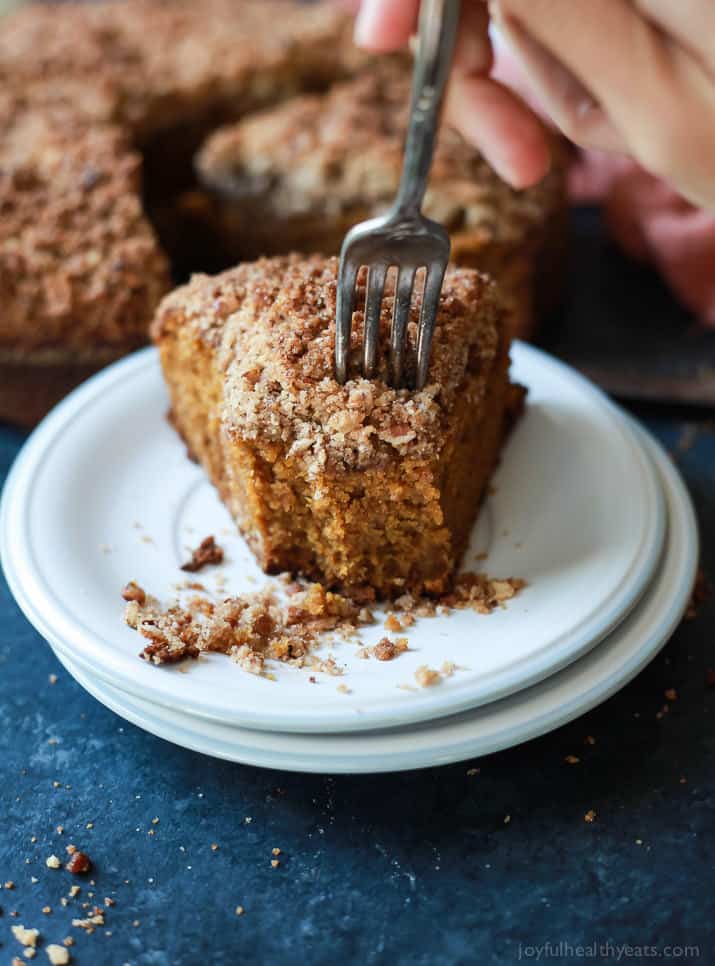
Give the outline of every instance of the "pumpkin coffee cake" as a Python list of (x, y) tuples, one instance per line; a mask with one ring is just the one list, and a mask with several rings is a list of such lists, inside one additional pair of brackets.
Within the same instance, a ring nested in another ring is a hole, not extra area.
[(335, 79), (345, 77), (369, 58), (352, 47), (352, 17), (331, 3), (297, 4), (282, 0), (118, 0), (100, 3), (26, 4), (3, 19), (0, 40), (0, 418), (32, 424), (74, 385), (101, 366), (146, 342), (149, 323), (160, 299), (170, 287), (169, 262), (176, 277), (213, 263), (211, 241), (187, 231), (177, 197), (193, 182), (192, 155), (212, 129), (300, 91), (322, 89)]
[[(299, 96), (214, 132), (197, 156), (197, 172), (206, 194), (193, 200), (236, 261), (292, 251), (337, 253), (347, 231), (355, 224), (385, 211), (394, 202), (402, 166), (403, 146), (410, 93), (410, 69), (406, 63), (384, 61), (331, 88), (327, 93)], [(449, 229), (454, 263), (485, 271), (497, 280), (509, 309), (512, 334), (528, 337), (536, 318), (548, 310), (558, 295), (565, 230), (565, 162), (563, 145), (553, 138), (551, 170), (538, 185), (519, 192), (502, 181), (481, 155), (456, 132), (444, 126), (438, 140), (424, 204), (425, 213)]]
[[(170, 394), (173, 422), (195, 458), (203, 465), (265, 571), (300, 573), (353, 595), (370, 586), (379, 597), (448, 590), (508, 427), (522, 395), (509, 381), (509, 338), (503, 326), (504, 313), (493, 283), (473, 269), (449, 267), (442, 292), (428, 384), (421, 392), (388, 387), (386, 346), (393, 301), (388, 289), (381, 317), (383, 351), (377, 380), (369, 381), (356, 375), (364, 320), (360, 308), (353, 313), (352, 358), (355, 376), (340, 386), (333, 375), (337, 258), (284, 256), (244, 264), (217, 276), (200, 275), (162, 300), (152, 327)], [(416, 295), (408, 335), (414, 348), (420, 298)]]

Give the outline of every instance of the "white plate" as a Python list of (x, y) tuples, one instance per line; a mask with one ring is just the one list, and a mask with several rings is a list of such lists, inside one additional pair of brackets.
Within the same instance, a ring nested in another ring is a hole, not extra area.
[[(227, 548), (226, 585), (233, 592), (253, 589), (266, 581), (202, 471), (187, 459), (184, 448), (164, 418), (167, 403), (156, 352), (148, 349), (103, 371), (65, 400), (32, 435), (11, 472), (3, 497), (0, 546), (8, 583), (28, 618), (52, 644), (62, 648), (84, 669), (138, 696), (223, 723), (282, 731), (348, 731), (400, 725), (454, 713), (504, 696), (558, 671), (602, 639), (635, 604), (653, 574), (662, 547), (665, 513), (655, 473), (620, 411), (579, 374), (533, 348), (518, 344), (514, 349), (514, 373), (531, 391), (526, 412), (509, 442), (491, 495), (475, 528), (466, 565), (499, 576), (520, 576), (529, 586), (505, 609), (484, 617), (469, 610), (420, 622), (409, 633), (411, 651), (389, 664), (357, 659), (354, 642), (334, 649), (351, 694), (338, 693), (336, 678), (315, 674), (320, 686), (311, 685), (307, 672), (281, 666), (277, 683), (246, 674), (221, 655), (208, 655), (189, 667), (189, 673), (147, 665), (136, 658), (142, 640), (123, 623), (120, 589), (130, 577), (158, 596), (170, 597), (189, 547), (211, 532)], [(447, 659), (463, 669), (440, 685), (415, 694), (401, 689), (419, 665), (440, 666)], [(384, 634), (381, 623), (363, 634), (368, 645)], [(216, 574), (208, 571), (199, 578), (215, 588)], [(475, 552), (488, 552), (488, 560), (475, 564)]]
[(658, 573), (640, 603), (608, 638), (575, 663), (541, 683), (502, 700), (462, 714), (419, 725), (352, 735), (288, 735), (217, 725), (187, 714), (178, 714), (130, 696), (81, 671), (66, 654), (57, 655), (82, 686), (112, 710), (145, 730), (189, 749), (237, 762), (286, 770), (331, 773), (354, 773), (406, 770), (453, 762), (487, 754), (536, 737), (572, 720), (605, 700), (634, 677), (664, 645), (680, 620), (688, 602), (696, 570), (698, 555), (697, 529), (689, 497), (669, 457), (643, 434), (643, 440), (658, 464), (668, 502), (669, 525), (667, 543)]

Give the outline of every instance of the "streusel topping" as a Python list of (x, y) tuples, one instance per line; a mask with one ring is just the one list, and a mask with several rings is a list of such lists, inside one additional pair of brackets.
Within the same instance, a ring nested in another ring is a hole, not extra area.
[[(154, 306), (168, 286), (168, 269), (154, 232), (143, 214), (141, 201), (140, 158), (128, 145), (121, 131), (109, 124), (85, 124), (85, 118), (65, 109), (52, 95), (48, 84), (44, 92), (34, 91), (38, 100), (28, 109), (27, 97), (4, 89), (0, 96), (0, 297), (3, 306), (0, 345), (21, 345), (25, 351), (59, 345), (69, 352), (80, 349), (141, 344)], [(101, 111), (101, 100), (84, 100), (88, 112)]]
[[(394, 299), (389, 288), (382, 304), (379, 378), (369, 381), (357, 376), (340, 386), (333, 376), (334, 356), (337, 258), (285, 256), (243, 264), (216, 277), (198, 276), (163, 300), (153, 329), (156, 338), (169, 326), (190, 326), (198, 338), (210, 341), (224, 375), (223, 423), (235, 438), (279, 443), (286, 456), (304, 459), (309, 476), (336, 464), (343, 468), (364, 467), (399, 454), (421, 459), (436, 455), (442, 446), (442, 427), (458, 396), (476, 408), (482, 399), (499, 346), (500, 307), (491, 281), (472, 269), (449, 268), (443, 288), (433, 345), (429, 384), (421, 391), (396, 390), (387, 385), (387, 346)], [(364, 278), (353, 317), (352, 364), (356, 373), (363, 331)], [(418, 285), (409, 327), (409, 341), (414, 348), (421, 299)]]
[[(261, 195), (261, 202), (281, 217), (319, 212), (334, 214), (357, 206), (379, 211), (393, 203), (401, 171), (410, 85), (409, 71), (399, 63), (387, 62), (368, 69), (356, 78), (337, 85), (324, 95), (305, 95), (219, 131), (210, 138), (197, 158), (200, 175), (205, 184), (238, 197)], [(425, 212), (452, 230), (479, 230), (486, 240), (511, 241), (521, 239), (560, 202), (563, 189), (562, 163), (556, 149), (552, 169), (539, 185), (518, 192), (501, 180), (481, 155), (458, 134), (445, 126), (440, 134), (425, 200)]]
[[(95, 4), (66, 2), (60, 12), (48, 5), (32, 4), (4, 19), (0, 42), (0, 74), (20, 81), (47, 78), (79, 78), (90, 86), (105, 82), (113, 86), (117, 94), (116, 114), (140, 138), (178, 120), (190, 120), (194, 112), (229, 99), (257, 104), (271, 100), (271, 87), (277, 83), (280, 94), (305, 87), (305, 81), (290, 85), (307, 68), (330, 78), (353, 58), (366, 60), (349, 42), (350, 17), (335, 4), (301, 5), (285, 0), (172, 0), (124, 0)], [(238, 103), (229, 116), (236, 116), (243, 105)]]

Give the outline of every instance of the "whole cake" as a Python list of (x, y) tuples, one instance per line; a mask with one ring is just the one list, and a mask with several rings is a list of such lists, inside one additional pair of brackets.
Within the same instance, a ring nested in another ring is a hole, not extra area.
[[(381, 356), (379, 378), (370, 382), (356, 375), (363, 325), (362, 310), (353, 317), (353, 378), (339, 386), (333, 375), (337, 262), (336, 258), (284, 256), (243, 264), (215, 277), (200, 275), (162, 300), (152, 328), (170, 393), (172, 420), (194, 456), (203, 465), (265, 571), (301, 573), (353, 595), (370, 586), (381, 597), (448, 590), (507, 431), (521, 398), (521, 390), (509, 384), (509, 337), (504, 327), (504, 311), (492, 282), (473, 269), (449, 267), (441, 296), (428, 385), (420, 392), (393, 389), (386, 384), (387, 357)], [(386, 346), (393, 300), (389, 293), (382, 304), (382, 345)], [(408, 338), (414, 346), (420, 299), (414, 299)]]
[[(273, 108), (258, 112), (212, 135), (197, 156), (197, 175), (208, 193), (205, 214), (235, 261), (289, 250), (337, 253), (349, 227), (384, 211), (394, 202), (400, 177), (411, 80), (409, 65), (386, 60), (321, 94), (299, 96)], [(551, 170), (538, 185), (518, 192), (501, 180), (478, 151), (453, 130), (443, 126), (437, 145), (424, 206), (425, 213), (450, 230), (453, 262), (482, 270), (497, 279), (509, 309), (512, 334), (524, 337), (532, 333), (535, 318), (551, 306), (558, 291), (559, 267), (562, 261), (566, 207), (563, 145), (554, 137)]]

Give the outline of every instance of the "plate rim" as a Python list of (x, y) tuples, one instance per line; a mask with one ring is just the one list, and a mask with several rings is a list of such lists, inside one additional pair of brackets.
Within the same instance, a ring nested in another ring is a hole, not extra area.
[[(699, 537), (696, 517), (691, 498), (679, 472), (660, 444), (631, 418), (627, 417), (657, 467), (668, 505), (668, 539), (655, 582), (661, 581), (671, 595), (664, 606), (662, 595), (656, 593), (635, 608), (629, 619), (634, 620), (642, 606), (665, 610), (657, 626), (620, 666), (617, 674), (601, 672), (604, 677), (565, 703), (561, 697), (551, 710), (526, 726), (513, 727), (490, 739), (468, 739), (450, 747), (425, 754), (418, 752), (385, 753), (377, 761), (353, 763), (331, 759), (329, 768), (320, 764), (317, 754), (254, 752), (240, 755), (207, 749), (203, 740), (181, 741), (140, 720), (141, 716), (118, 709), (111, 698), (96, 693), (92, 682), (84, 682), (81, 670), (76, 676), (69, 656), (55, 652), (70, 674), (94, 697), (124, 719), (156, 736), (193, 751), (241, 764), (303, 773), (334, 774), (364, 774), (401, 771), (449, 764), (489, 754), (531, 740), (556, 729), (584, 714), (609, 698), (628, 683), (651, 661), (667, 642), (680, 622), (688, 604), (698, 564)], [(497, 701), (463, 713), (457, 717), (475, 722), (480, 718), (497, 715), (508, 705), (521, 705), (544, 692), (551, 692), (576, 678), (585, 666), (610, 656), (602, 649), (612, 647), (623, 632), (621, 624), (608, 638), (577, 661), (536, 685)], [(451, 716), (399, 729), (386, 729), (372, 733), (325, 735), (322, 739), (342, 741), (368, 740), (377, 736), (395, 737), (396, 732), (431, 731), (448, 729), (456, 717)], [(321, 743), (321, 736), (277, 734), (278, 739), (292, 741), (310, 739)], [(267, 732), (220, 726), (229, 732), (251, 733), (265, 743)], [(204, 726), (210, 724), (199, 717), (185, 712), (186, 717)], [(132, 701), (141, 700), (109, 686), (113, 692)], [(670, 567), (678, 578), (671, 582)]]
[[(613, 630), (640, 600), (654, 574), (662, 550), (666, 520), (662, 492), (648, 459), (644, 482), (654, 504), (655, 520), (648, 547), (648, 562), (627, 590), (610, 595), (606, 615), (600, 618), (594, 632), (595, 617), (586, 620), (578, 644), (568, 639), (549, 646), (547, 661), (543, 651), (534, 654), (523, 664), (498, 671), (488, 685), (471, 680), (460, 693), (420, 694), (399, 706), (384, 699), (364, 709), (274, 708), (259, 711), (221, 708), (219, 712), (202, 696), (186, 696), (193, 713), (213, 722), (257, 729), (318, 733), (341, 730), (347, 732), (405, 725), (452, 715), (502, 698), (530, 686), (580, 658)], [(10, 552), (13, 503), (17, 503), (16, 517), (29, 513), (29, 492), (23, 492), (23, 474), (29, 484), (40, 459), (61, 440), (61, 428), (99, 392), (108, 393), (113, 384), (144, 369), (158, 366), (157, 350), (150, 347), (123, 359), (87, 380), (48, 415), (29, 438), (8, 474), (0, 504), (0, 557), (10, 589), (26, 617), (48, 642), (61, 648), (69, 647), (76, 661), (90, 674), (97, 674), (110, 685), (117, 684), (140, 699), (149, 699), (170, 709), (177, 707), (177, 697), (160, 677), (150, 685), (135, 678), (124, 654), (109, 654), (109, 662), (98, 662), (88, 649), (95, 649), (102, 636), (77, 624), (76, 615), (65, 609), (65, 623), (74, 624), (64, 636), (55, 630), (51, 620), (52, 606), (62, 605), (53, 596), (45, 575), (33, 575), (31, 566), (23, 577)], [(555, 367), (608, 414), (632, 451), (640, 458), (643, 454), (625, 413), (594, 384), (565, 363), (532, 346), (518, 342), (518, 351), (536, 359), (539, 364)]]

